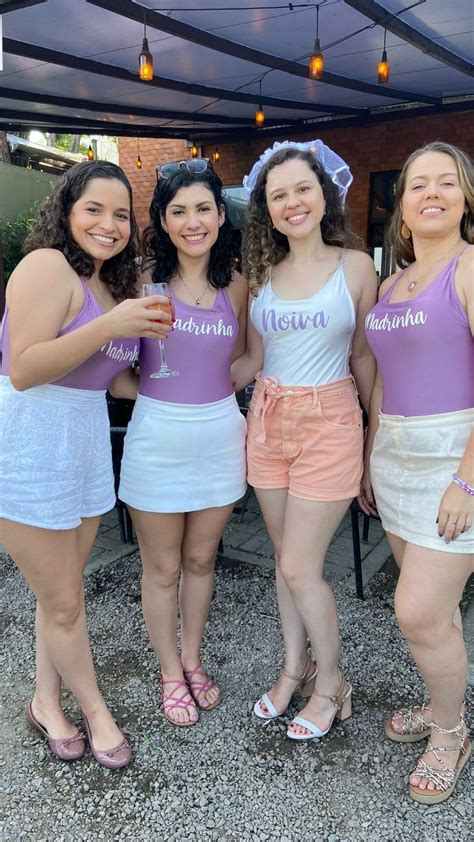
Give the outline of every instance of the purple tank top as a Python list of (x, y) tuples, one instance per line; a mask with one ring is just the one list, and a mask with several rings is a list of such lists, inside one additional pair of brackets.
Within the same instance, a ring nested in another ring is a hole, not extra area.
[[(106, 390), (115, 376), (122, 370), (128, 367), (138, 358), (140, 343), (139, 339), (117, 339), (109, 341), (98, 351), (77, 367), (66, 375), (53, 382), (58, 386), (95, 391)], [(84, 294), (84, 303), (80, 311), (70, 324), (59, 332), (58, 337), (67, 334), (105, 313), (105, 311), (94, 296), (85, 279), (81, 278)], [(2, 366), (1, 371), (4, 376), (9, 374), (9, 312), (7, 307), (3, 318), (1, 336), (2, 358)]]
[(209, 309), (188, 305), (176, 297), (172, 291), (176, 319), (173, 330), (164, 342), (165, 355), (168, 367), (179, 372), (179, 376), (162, 379), (154, 379), (149, 376), (158, 370), (160, 365), (159, 347), (156, 340), (142, 339), (140, 350), (140, 395), (172, 403), (189, 404), (202, 404), (216, 402), (233, 394), (230, 366), (233, 353), (238, 338), (239, 324), (225, 289), (218, 289), (213, 308)]
[(459, 300), (455, 286), (455, 274), (460, 253), (455, 256), (417, 297), (409, 301), (391, 303), (390, 299), (393, 289), (403, 273), (399, 274), (380, 300), (367, 314), (365, 325), (367, 339), (377, 361), (383, 382), (382, 411), (387, 414), (406, 416), (434, 415), (471, 408), (474, 404), (474, 342), (467, 316)]

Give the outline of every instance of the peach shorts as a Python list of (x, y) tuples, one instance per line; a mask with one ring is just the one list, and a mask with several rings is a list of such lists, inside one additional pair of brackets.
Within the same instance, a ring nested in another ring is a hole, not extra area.
[(287, 489), (292, 496), (311, 501), (337, 501), (354, 497), (359, 493), (362, 474), (363, 436), (362, 414), (352, 376), (317, 388), (280, 386), (272, 376), (262, 379), (257, 376), (257, 382), (248, 413), (248, 436), (247, 440), (248, 482), (258, 489)]

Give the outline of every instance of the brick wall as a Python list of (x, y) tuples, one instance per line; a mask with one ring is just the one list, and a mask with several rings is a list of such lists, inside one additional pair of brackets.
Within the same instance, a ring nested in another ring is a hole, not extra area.
[[(370, 172), (400, 169), (408, 154), (426, 142), (441, 140), (461, 146), (474, 156), (474, 115), (468, 112), (400, 119), (372, 125), (347, 128), (333, 128), (325, 131), (321, 126), (315, 130), (315, 137), (319, 137), (347, 161), (355, 178), (348, 195), (348, 207), (355, 230), (365, 239), (367, 234), (369, 202)], [(156, 182), (154, 168), (158, 162), (190, 157), (190, 151), (183, 141), (174, 141), (146, 139), (140, 141), (140, 152), (144, 168), (139, 172), (135, 166), (137, 144), (135, 139), (121, 138), (119, 142), (120, 163), (132, 182), (140, 226), (147, 223), (149, 202)], [(220, 160), (214, 167), (226, 185), (239, 184), (244, 174), (248, 173), (254, 161), (266, 147), (273, 144), (270, 134), (265, 140), (230, 144), (219, 146)], [(215, 146), (202, 149), (203, 156), (211, 157)], [(291, 139), (311, 140), (311, 135), (294, 135)]]
[(145, 138), (139, 141), (140, 156), (142, 163), (142, 169), (137, 169), (136, 164), (138, 147), (136, 138), (120, 137), (118, 141), (119, 155), (119, 163), (126, 173), (132, 185), (135, 211), (140, 228), (144, 228), (148, 224), (149, 218), (149, 206), (156, 183), (156, 165), (165, 161), (183, 160), (191, 156), (184, 140), (160, 140)]

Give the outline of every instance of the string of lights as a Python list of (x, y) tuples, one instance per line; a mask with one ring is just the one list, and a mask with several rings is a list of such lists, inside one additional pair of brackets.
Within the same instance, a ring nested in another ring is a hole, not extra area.
[[(257, 127), (262, 127), (265, 122), (265, 116), (262, 105), (262, 83), (268, 74), (277, 70), (284, 70), (285, 66), (309, 58), (308, 66), (309, 78), (317, 81), (324, 80), (324, 53), (320, 43), (319, 30), (319, 9), (327, 4), (332, 5), (331, 0), (321, 0), (317, 3), (292, 3), (262, 6), (258, 5), (215, 7), (194, 6), (189, 8), (179, 7), (156, 8), (148, 11), (173, 13), (213, 11), (211, 12), (248, 11), (260, 10), (269, 11), (287, 9), (291, 12), (295, 10), (316, 9), (316, 32), (313, 50), (309, 53), (292, 60), (284, 60), (280, 66), (270, 68), (252, 80), (246, 82), (233, 90), (238, 91), (251, 85), (258, 83), (260, 104), (255, 114), (255, 123)], [(390, 73), (390, 64), (388, 60), (386, 44), (387, 24), (393, 19), (426, 2), (426, 0), (416, 0), (412, 4), (390, 15), (385, 23), (384, 30), (384, 39), (382, 56), (377, 66), (377, 80), (379, 84), (385, 84), (389, 81)], [(144, 81), (148, 81), (153, 78), (153, 59), (149, 50), (146, 34), (146, 10), (144, 10), (144, 36), (142, 50), (139, 57), (139, 78)], [(326, 45), (323, 50), (327, 50), (346, 41), (367, 30), (374, 28), (380, 24), (374, 22), (350, 33)], [(217, 99), (207, 103), (194, 113), (197, 114), (221, 100)]]

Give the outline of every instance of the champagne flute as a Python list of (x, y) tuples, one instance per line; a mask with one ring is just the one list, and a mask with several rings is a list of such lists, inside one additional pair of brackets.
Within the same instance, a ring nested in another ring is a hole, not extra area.
[[(168, 284), (159, 282), (161, 283), (147, 283), (142, 285), (142, 297), (154, 295), (168, 296), (168, 303), (163, 304), (161, 303), (150, 305), (149, 309), (161, 310), (169, 313), (172, 318), (173, 314), (173, 307)], [(158, 379), (179, 376), (179, 371), (170, 369), (166, 363), (163, 340), (158, 340), (160, 351), (160, 367), (158, 371), (151, 374), (149, 378)], [(160, 323), (159, 318), (155, 322)]]

